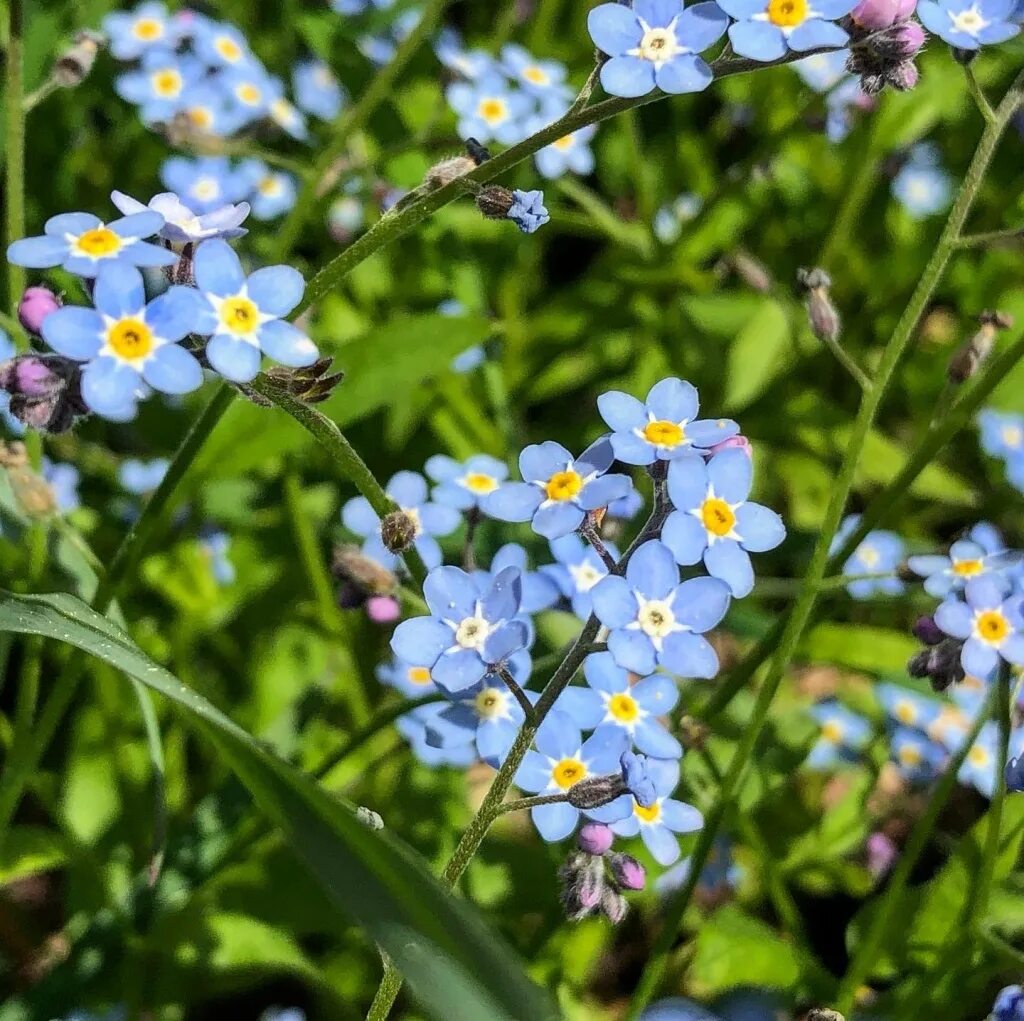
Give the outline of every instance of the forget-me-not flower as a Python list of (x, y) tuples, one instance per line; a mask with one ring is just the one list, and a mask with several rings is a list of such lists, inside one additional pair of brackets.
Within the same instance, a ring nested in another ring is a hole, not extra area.
[(460, 138), (474, 138), (483, 143), (493, 140), (506, 144), (518, 143), (525, 135), (524, 120), (531, 110), (532, 101), (526, 93), (512, 90), (504, 78), (497, 74), (489, 74), (473, 82), (455, 82), (447, 88), (446, 95), (449, 104), (459, 117), (457, 129)]
[(629, 561), (625, 577), (610, 575), (597, 584), (592, 591), (594, 613), (609, 630), (608, 648), (619, 665), (642, 675), (652, 674), (657, 665), (684, 677), (713, 678), (719, 670), (716, 652), (702, 635), (722, 621), (731, 599), (728, 586), (718, 579), (701, 577), (679, 582), (679, 570), (672, 552), (660, 541), (650, 540), (639, 547)]
[(480, 507), (483, 499), (498, 488), (507, 479), (508, 469), (504, 463), (488, 455), (476, 455), (461, 463), (446, 455), (435, 455), (429, 458), (425, 466), (426, 474), (437, 483), (433, 490), (433, 498), (439, 503), (464, 511)]
[(847, 708), (835, 699), (827, 699), (812, 706), (809, 711), (821, 727), (820, 734), (804, 763), (810, 768), (817, 770), (826, 770), (845, 762), (855, 761), (857, 754), (864, 748), (871, 736), (871, 725), (865, 718)]
[(893, 761), (902, 775), (908, 780), (915, 783), (926, 783), (935, 778), (941, 770), (947, 758), (945, 749), (919, 731), (898, 725), (894, 730), (890, 738), (890, 749)]
[[(596, 550), (576, 534), (571, 533), (550, 541), (550, 549), (557, 563), (542, 566), (541, 571), (553, 579), (565, 597), (569, 599), (574, 613), (583, 620), (587, 619), (592, 611), (592, 591), (595, 585), (608, 575), (608, 568)], [(613, 543), (605, 542), (605, 548), (615, 560), (619, 560), (619, 552)]]
[(382, 683), (394, 688), (409, 698), (418, 698), (439, 691), (431, 676), (429, 668), (410, 664), (398, 658), (394, 658), (389, 662), (378, 666), (375, 672), (378, 679)]
[(961, 661), (965, 672), (981, 677), (988, 677), (1002, 661), (1019, 666), (1024, 665), (1024, 616), (1021, 611), (1022, 596), (1006, 597), (1004, 587), (992, 578), (983, 577), (969, 580), (965, 587), (966, 603), (951, 598), (944, 601), (935, 611), (934, 618), (939, 627), (952, 637), (964, 640)]
[(224, 240), (217, 239), (203, 242), (197, 249), (194, 262), (196, 286), (203, 299), (196, 331), (210, 337), (205, 353), (212, 367), (227, 379), (242, 383), (251, 381), (259, 371), (262, 352), (283, 365), (294, 368), (312, 365), (319, 357), (317, 347), (302, 331), (282, 318), (293, 310), (301, 299), (305, 285), (302, 275), (292, 267), (280, 265), (262, 268), (246, 276), (236, 253)]
[[(856, 599), (867, 599), (878, 593), (886, 595), (900, 595), (904, 590), (904, 583), (892, 575), (903, 559), (904, 547), (902, 539), (895, 533), (883, 530), (875, 530), (868, 534), (844, 564), (843, 573), (850, 576), (875, 575), (879, 577), (859, 577), (846, 586), (849, 594)], [(860, 515), (849, 515), (843, 521), (830, 546), (830, 554), (834, 553), (844, 545), (847, 538), (855, 529), (860, 519)]]
[(531, 234), (537, 231), (540, 227), (549, 222), (550, 216), (544, 204), (543, 192), (539, 190), (533, 190), (525, 192), (517, 189), (512, 192), (513, 199), (505, 217), (511, 221), (524, 233)]
[(1021, 26), (1014, 21), (1016, 0), (920, 0), (916, 12), (924, 27), (951, 45), (962, 50), (975, 50), (982, 46), (1003, 42), (1019, 34)]
[(832, 46), (843, 47), (849, 40), (849, 34), (834, 22), (850, 12), (858, 0), (722, 0), (720, 6), (737, 21), (729, 27), (729, 38), (736, 53), (754, 60), (769, 62), (782, 59), (789, 50), (802, 51)]
[(565, 82), (566, 74), (565, 66), (554, 60), (537, 60), (524, 47), (510, 42), (501, 48), (501, 66), (503, 71), (524, 90), (539, 97), (553, 96), (556, 102), (562, 99), (569, 91)]
[[(596, 125), (589, 125), (561, 137), (538, 151), (533, 158), (538, 170), (544, 178), (555, 179), (570, 171), (581, 176), (587, 176), (594, 170), (595, 159), (589, 143), (596, 132)], [(532, 134), (546, 126), (539, 118), (528, 125), (528, 133)]]
[(889, 717), (899, 725), (927, 732), (942, 711), (943, 703), (937, 699), (926, 696), (902, 685), (884, 683), (876, 685), (874, 690), (877, 698)]
[(329, 67), (320, 60), (305, 60), (296, 64), (292, 76), (293, 88), (297, 105), (306, 112), (325, 121), (332, 120), (339, 114), (343, 104), (343, 92), (338, 80)]
[(969, 579), (992, 575), (999, 578), (1004, 571), (1020, 561), (1020, 554), (1013, 552), (987, 554), (982, 546), (972, 540), (964, 539), (953, 543), (948, 556), (934, 555), (917, 555), (908, 558), (907, 565), (911, 571), (923, 578), (925, 591), (937, 598), (944, 598), (952, 592), (961, 590)]
[(137, 59), (149, 49), (156, 46), (174, 48), (179, 38), (173, 24), (168, 18), (165, 5), (160, 2), (144, 2), (130, 12), (113, 12), (103, 19), (103, 30), (109, 40), (108, 44), (113, 57), (124, 62)]
[(434, 52), (440, 62), (446, 67), (467, 79), (475, 80), (497, 71), (495, 59), (482, 49), (467, 51), (457, 30), (445, 26), (434, 41)]
[(515, 567), (520, 571), (522, 587), (521, 610), (523, 614), (532, 614), (551, 607), (558, 601), (560, 593), (555, 580), (545, 571), (529, 569), (527, 552), (524, 547), (511, 541), (498, 549), (492, 558), (488, 572), (477, 571), (481, 585), (487, 584), (487, 575), (494, 577), (509, 567)]
[(952, 181), (950, 175), (940, 166), (938, 152), (933, 145), (919, 144), (912, 149), (910, 157), (892, 181), (891, 192), (913, 219), (923, 218), (940, 212), (948, 206), (952, 195)]
[(678, 458), (670, 462), (667, 491), (676, 509), (667, 519), (661, 537), (681, 565), (693, 565), (702, 559), (709, 574), (726, 582), (734, 597), (743, 597), (753, 589), (754, 575), (748, 552), (763, 552), (779, 545), (785, 537), (785, 528), (780, 517), (772, 510), (747, 500), (752, 481), (752, 461), (743, 450), (732, 448), (715, 455), (706, 463), (698, 456)]
[(165, 160), (160, 169), (161, 179), (166, 187), (179, 196), (186, 205), (200, 213), (209, 213), (229, 203), (237, 202), (245, 198), (249, 189), (249, 181), (232, 167), (227, 157), (211, 156), (192, 159), (176, 156)]
[(293, 207), (297, 194), (297, 184), (294, 175), (285, 171), (271, 169), (263, 161), (256, 159), (247, 159), (238, 166), (238, 173), (250, 180), (251, 190), (248, 196), (254, 218), (261, 220), (272, 220), (284, 214)]
[(417, 707), (396, 720), (396, 729), (409, 743), (416, 758), (430, 767), (447, 766), (464, 768), (475, 762), (477, 758), (476, 748), (472, 742), (440, 747), (435, 743), (431, 743), (428, 727), (434, 719), (445, 707), (445, 703), (432, 703)]
[(197, 55), (209, 66), (215, 68), (230, 68), (254, 60), (246, 36), (235, 26), (227, 23), (219, 22), (204, 17), (198, 20), (194, 28), (192, 42)]
[(144, 496), (155, 490), (163, 480), (169, 468), (169, 461), (164, 458), (145, 460), (134, 458), (128, 458), (120, 465), (118, 473), (118, 480), (124, 490), (136, 496)]
[(197, 358), (177, 343), (197, 329), (200, 315), (194, 290), (174, 285), (147, 304), (141, 272), (131, 266), (113, 265), (101, 269), (93, 293), (94, 309), (67, 305), (47, 315), (42, 325), (42, 336), (56, 352), (83, 363), (82, 397), (91, 410), (116, 422), (133, 418), (142, 381), (155, 390), (169, 394), (183, 394), (199, 388), (204, 378)]
[(987, 407), (979, 413), (977, 419), (980, 431), (980, 440), (982, 448), (988, 455), (1006, 460), (1024, 453), (1024, 416), (1012, 413), (1003, 413)]
[(699, 55), (722, 36), (728, 24), (728, 17), (717, 3), (701, 3), (684, 8), (678, 0), (635, 0), (631, 8), (617, 3), (604, 3), (589, 12), (588, 26), (592, 40), (610, 59), (602, 65), (600, 75), (602, 86), (609, 95), (632, 98), (644, 95), (656, 87), (673, 94), (701, 91), (713, 81), (713, 71)]
[(141, 119), (147, 125), (170, 121), (181, 107), (182, 97), (187, 87), (198, 80), (203, 74), (203, 67), (193, 58), (180, 56), (169, 50), (151, 49), (144, 54), (140, 69), (119, 76), (114, 83), (115, 91), (124, 99), (139, 106)]
[(249, 203), (227, 204), (200, 215), (195, 213), (173, 192), (156, 194), (147, 205), (115, 189), (111, 194), (112, 203), (123, 213), (127, 215), (144, 212), (150, 210), (159, 214), (164, 218), (164, 224), (158, 235), (177, 246), (216, 238), (233, 239), (246, 235), (247, 230), (240, 226), (250, 213)]
[(534, 531), (548, 538), (555, 538), (572, 532), (582, 524), (587, 514), (626, 494), (633, 484), (626, 475), (605, 475), (615, 456), (606, 438), (589, 446), (576, 460), (564, 447), (553, 441), (530, 445), (520, 455), (519, 466), (524, 482), (507, 482), (483, 498), (481, 505), (487, 515), (505, 521), (532, 521)]
[(694, 421), (699, 410), (698, 391), (689, 383), (671, 376), (658, 382), (650, 390), (644, 403), (627, 393), (612, 391), (600, 395), (597, 402), (600, 415), (612, 430), (611, 442), (615, 457), (626, 464), (647, 465), (657, 460), (669, 460), (694, 451), (706, 449), (738, 433), (740, 427), (734, 422), (726, 419)]

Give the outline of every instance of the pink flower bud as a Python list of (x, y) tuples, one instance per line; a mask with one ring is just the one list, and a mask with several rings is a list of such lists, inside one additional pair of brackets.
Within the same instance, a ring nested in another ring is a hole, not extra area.
[(752, 447), (749, 440), (744, 435), (737, 435), (728, 438), (716, 444), (709, 448), (709, 454), (712, 456), (726, 449), (735, 448), (742, 449), (750, 458), (752, 455)]
[(894, 30), (893, 37), (899, 47), (899, 51), (906, 60), (912, 57), (923, 47), (926, 38), (926, 34), (921, 25), (914, 21), (909, 21)]
[(868, 869), (874, 876), (878, 877), (886, 873), (892, 865), (898, 855), (898, 848), (885, 833), (878, 831), (869, 836), (866, 845), (868, 859), (867, 864)]
[(19, 320), (26, 330), (35, 334), (40, 334), (43, 321), (50, 313), (61, 307), (61, 303), (58, 297), (46, 287), (34, 286), (26, 289), (20, 301), (17, 312)]
[(903, 21), (909, 19), (915, 12), (917, 4), (917, 0), (898, 0), (896, 18), (897, 21)]
[(63, 388), (63, 380), (54, 373), (50, 369), (44, 362), (32, 356), (26, 356), (16, 360), (14, 367), (12, 392), (16, 392), (28, 397), (46, 397), (51, 395), (56, 388)]
[(400, 608), (397, 600), (389, 596), (370, 596), (365, 605), (367, 614), (370, 620), (379, 624), (387, 624), (396, 621), (400, 615)]
[(874, 31), (890, 27), (899, 19), (899, 9), (905, 5), (905, 0), (861, 0), (851, 11), (851, 18), (859, 26), (868, 30)]
[(612, 874), (619, 886), (624, 889), (635, 890), (643, 890), (646, 884), (646, 875), (645, 870), (641, 863), (631, 856), (626, 854), (616, 854), (611, 857), (610, 864)]
[(590, 822), (585, 824), (579, 832), (577, 841), (579, 848), (589, 854), (597, 856), (603, 855), (611, 848), (614, 838), (614, 833), (609, 827), (601, 823)]

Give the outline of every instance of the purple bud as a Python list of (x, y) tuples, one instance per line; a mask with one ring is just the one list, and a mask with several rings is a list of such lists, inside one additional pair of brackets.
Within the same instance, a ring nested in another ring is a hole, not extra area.
[(601, 899), (601, 909), (608, 919), (614, 924), (619, 924), (624, 918), (628, 911), (628, 904), (622, 895), (610, 889), (605, 889)]
[(366, 613), (370, 620), (378, 624), (387, 624), (396, 621), (400, 615), (400, 608), (397, 600), (389, 596), (371, 596), (365, 603)]
[(16, 360), (10, 388), (12, 393), (19, 393), (28, 397), (45, 397), (51, 395), (55, 388), (63, 387), (63, 379), (51, 371), (47, 364), (34, 356), (29, 355)]
[(861, 0), (850, 13), (851, 18), (859, 27), (873, 31), (887, 28), (893, 25), (899, 18), (899, 9), (906, 4), (902, 0)]
[(610, 857), (609, 862), (612, 875), (619, 886), (624, 889), (635, 890), (644, 890), (646, 883), (646, 871), (639, 861), (627, 854), (615, 854)]
[(582, 870), (578, 877), (576, 888), (576, 897), (581, 908), (589, 910), (597, 907), (600, 902), (605, 889), (603, 872), (602, 868), (588, 867)]
[(58, 297), (46, 287), (34, 286), (26, 289), (19, 303), (17, 312), (19, 321), (30, 333), (40, 334), (43, 321), (50, 313), (60, 308), (61, 303)]
[(915, 21), (908, 21), (896, 28), (893, 33), (893, 40), (898, 44), (900, 55), (907, 59), (914, 57), (925, 43), (926, 35), (921, 25)]
[(928, 615), (922, 615), (914, 624), (912, 630), (914, 636), (928, 646), (936, 646), (944, 640), (945, 635), (935, 622), (934, 618)]
[(589, 854), (597, 856), (604, 855), (610, 848), (614, 840), (614, 834), (610, 827), (601, 823), (589, 822), (582, 827), (579, 833), (577, 842), (580, 849)]
[(878, 831), (869, 836), (866, 845), (868, 859), (867, 864), (868, 870), (877, 878), (886, 873), (892, 865), (898, 855), (898, 848), (885, 833)]
[(912, 16), (915, 12), (917, 5), (917, 0), (898, 0), (896, 19), (898, 21), (904, 21)]
[(735, 435), (709, 447), (709, 453), (712, 456), (724, 450), (734, 448), (741, 449), (750, 457), (752, 457), (752, 446), (748, 438), (742, 435)]

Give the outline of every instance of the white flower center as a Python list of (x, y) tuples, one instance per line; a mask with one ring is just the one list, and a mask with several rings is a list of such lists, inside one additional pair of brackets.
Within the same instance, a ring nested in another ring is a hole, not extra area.
[(676, 628), (675, 618), (669, 603), (661, 600), (651, 600), (640, 609), (637, 619), (641, 630), (651, 638), (665, 638)]
[(644, 31), (638, 47), (628, 51), (628, 55), (635, 56), (653, 63), (658, 67), (672, 59), (679, 54), (687, 52), (685, 47), (680, 46), (677, 40), (675, 32), (675, 18), (668, 26), (660, 27), (651, 27), (645, 24), (641, 18), (640, 23)]
[(950, 19), (955, 30), (974, 35), (989, 24), (989, 22), (983, 18), (976, 4), (957, 14), (950, 12)]
[(491, 630), (491, 626), (485, 618), (478, 616), (471, 616), (463, 619), (457, 626), (455, 632), (455, 641), (462, 649), (469, 649), (479, 652), (481, 651)]
[(605, 577), (607, 573), (586, 562), (575, 565), (569, 565), (568, 569), (578, 592), (588, 592), (601, 580)]

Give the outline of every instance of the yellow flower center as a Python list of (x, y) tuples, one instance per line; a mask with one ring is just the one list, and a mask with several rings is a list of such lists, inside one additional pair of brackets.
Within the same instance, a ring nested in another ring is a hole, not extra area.
[(767, 15), (769, 22), (778, 27), (791, 28), (802, 24), (807, 18), (809, 6), (806, 0), (769, 0)]
[(617, 693), (610, 698), (608, 705), (608, 711), (615, 719), (624, 722), (631, 722), (637, 719), (639, 712), (639, 706), (635, 699), (627, 693)]
[(221, 36), (215, 41), (215, 48), (220, 55), (226, 60), (230, 62), (236, 62), (241, 58), (242, 54), (241, 49), (237, 43), (229, 37)]
[(269, 176), (262, 179), (258, 184), (257, 189), (262, 196), (269, 197), (274, 197), (280, 194), (282, 190), (282, 184), (280, 178), (273, 176)]
[(409, 682), (418, 685), (425, 685), (431, 683), (431, 678), (430, 669), (423, 667), (410, 667), (407, 672), (407, 678)]
[(966, 559), (953, 562), (953, 570), (954, 574), (964, 577), (970, 577), (982, 573), (983, 569), (983, 564), (981, 560), (977, 559)]
[(242, 297), (235, 297), (224, 300), (220, 310), (221, 321), (230, 332), (245, 334), (251, 333), (256, 330), (259, 324), (259, 314), (257, 306), (252, 300)]
[(151, 78), (153, 90), (156, 95), (163, 97), (175, 97), (180, 93), (182, 85), (181, 75), (175, 69), (167, 69), (154, 73)]
[(976, 8), (973, 7), (958, 14), (951, 14), (950, 16), (953, 26), (956, 30), (971, 33), (976, 31), (985, 26), (986, 23)]
[(583, 763), (576, 759), (569, 758), (558, 761), (552, 768), (552, 778), (556, 785), (564, 790), (572, 787), (586, 777), (587, 771)]
[(1019, 447), (1024, 439), (1024, 433), (1019, 426), (1007, 425), (1002, 428), (1001, 433), (1003, 441), (1007, 446), (1014, 447)]
[(107, 340), (110, 347), (120, 358), (131, 361), (144, 358), (153, 350), (153, 332), (143, 321), (131, 318), (118, 320), (108, 329)]
[(254, 83), (244, 82), (236, 87), (236, 95), (240, 101), (247, 105), (254, 106), (258, 104), (262, 97), (262, 92)]
[(506, 116), (506, 104), (502, 99), (490, 98), (481, 100), (478, 110), (481, 117), (489, 124), (494, 124), (503, 120)]
[(286, 124), (295, 119), (296, 113), (295, 109), (285, 98), (279, 98), (273, 102), (270, 109), (272, 118), (279, 123)]
[(921, 763), (922, 757), (920, 750), (917, 746), (908, 744), (901, 747), (898, 754), (901, 764), (908, 766), (915, 766)]
[(834, 720), (829, 720), (824, 723), (822, 727), (822, 737), (830, 743), (837, 744), (841, 742), (843, 735), (843, 729), (840, 723)]
[(526, 80), (534, 84), (542, 85), (547, 84), (549, 78), (546, 72), (538, 66), (532, 65), (523, 69), (522, 74)]
[(652, 823), (658, 820), (661, 814), (661, 808), (660, 803), (656, 802), (650, 806), (646, 808), (634, 802), (634, 814), (642, 821), (648, 823)]
[(553, 147), (561, 151), (565, 151), (571, 148), (573, 144), (573, 136), (570, 134), (563, 136), (551, 143)]
[(479, 692), (475, 698), (474, 703), (477, 714), (483, 718), (492, 718), (502, 713), (504, 706), (504, 699), (502, 694), (497, 688), (487, 688)]
[(474, 493), (483, 495), (495, 491), (498, 487), (498, 481), (491, 476), (484, 473), (468, 473), (462, 481), (464, 487)]
[(975, 632), (980, 639), (993, 645), (1001, 643), (1010, 634), (1011, 628), (1009, 622), (999, 610), (990, 610), (978, 614), (975, 621)]
[(674, 32), (666, 27), (656, 27), (647, 29), (641, 40), (637, 55), (646, 60), (658, 63), (668, 60), (676, 51), (676, 41)]
[(665, 420), (656, 420), (647, 424), (643, 431), (643, 435), (646, 440), (656, 446), (673, 448), (677, 446), (685, 440), (685, 429), (677, 423)]
[(208, 130), (212, 125), (214, 121), (214, 116), (210, 109), (205, 107), (191, 107), (186, 110), (186, 115), (190, 123), (196, 128), (202, 130)]
[(570, 500), (578, 494), (582, 488), (583, 482), (582, 477), (572, 469), (554, 473), (546, 483), (545, 490), (548, 500), (563, 502)]
[(862, 544), (857, 551), (857, 555), (865, 567), (870, 571), (879, 563), (880, 558), (880, 554), (874, 547), (867, 544)]
[(143, 41), (151, 41), (160, 38), (163, 33), (163, 25), (159, 20), (150, 18), (144, 18), (136, 21), (133, 28), (133, 33), (136, 38)]
[(214, 200), (219, 194), (219, 185), (215, 179), (203, 177), (197, 180), (192, 187), (192, 194), (196, 197), (202, 200)]
[(98, 227), (86, 231), (77, 238), (76, 247), (81, 253), (94, 258), (100, 258), (116, 254), (122, 246), (122, 240), (116, 233), (105, 227)]
[(911, 724), (915, 722), (917, 715), (915, 707), (911, 702), (904, 700), (896, 704), (894, 708), (894, 716), (902, 723), (907, 724)]
[(736, 521), (735, 514), (727, 503), (719, 498), (709, 498), (704, 501), (701, 510), (701, 519), (707, 531), (714, 535), (721, 537), (727, 535), (732, 531)]
[(974, 745), (968, 754), (968, 758), (974, 766), (985, 766), (991, 760), (987, 750), (980, 746)]

